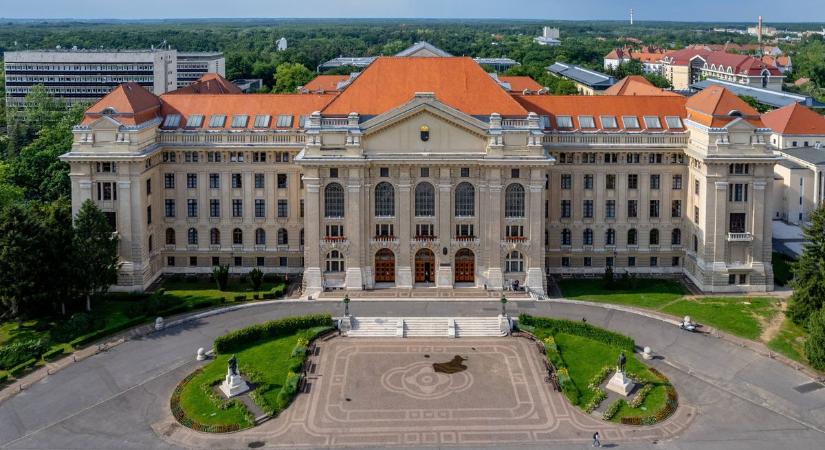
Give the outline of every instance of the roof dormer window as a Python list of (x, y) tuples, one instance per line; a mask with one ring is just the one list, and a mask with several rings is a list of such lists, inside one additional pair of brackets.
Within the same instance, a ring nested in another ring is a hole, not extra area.
[(170, 114), (165, 117), (163, 124), (163, 127), (173, 129), (178, 128), (180, 124), (181, 116), (178, 114)]
[(644, 119), (645, 126), (646, 128), (651, 129), (661, 129), (661, 123), (658, 116), (644, 116), (643, 121)]
[(268, 128), (270, 120), (270, 116), (268, 115), (258, 115), (255, 117), (254, 126), (256, 128)]
[(615, 116), (601, 116), (600, 119), (601, 123), (601, 127), (604, 129), (614, 129), (618, 128), (617, 122)]
[(234, 128), (246, 128), (248, 120), (248, 116), (246, 115), (236, 115), (232, 117), (231, 127)]
[(276, 125), (277, 128), (290, 128), (292, 125), (293, 119), (292, 115), (278, 115)]
[(595, 122), (593, 117), (591, 116), (578, 116), (579, 127), (582, 129), (594, 129), (595, 127)]
[(203, 122), (203, 115), (191, 115), (187, 118), (186, 127), (187, 128), (199, 128), (202, 126)]
[(223, 128), (225, 123), (226, 117), (225, 115), (215, 114), (216, 115), (211, 115), (209, 121), (209, 127), (212, 128)]
[(666, 116), (665, 119), (668, 128), (671, 129), (680, 129), (684, 128), (684, 127), (681, 120), (678, 116)]
[(638, 118), (635, 116), (622, 116), (622, 120), (623, 126), (626, 129), (638, 129), (640, 128)]
[(115, 109), (111, 107), (104, 108), (101, 112), (102, 115), (109, 116), (116, 114), (116, 110)]
[(572, 117), (570, 116), (556, 116), (556, 123), (558, 128), (573, 128)]

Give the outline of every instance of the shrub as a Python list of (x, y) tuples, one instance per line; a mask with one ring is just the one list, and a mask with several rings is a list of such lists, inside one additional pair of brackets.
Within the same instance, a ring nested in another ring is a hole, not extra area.
[(603, 277), (603, 281), (605, 288), (611, 290), (616, 288), (614, 276), (614, 272), (612, 266), (607, 266), (604, 273)]
[(17, 377), (21, 374), (27, 369), (33, 366), (37, 363), (37, 358), (33, 358), (15, 366), (8, 371), (11, 376)]
[(0, 347), (0, 369), (9, 369), (31, 359), (38, 359), (49, 347), (48, 341), (44, 339), (32, 339), (21, 341)]
[(812, 367), (820, 371), (825, 370), (825, 308), (812, 315), (808, 321), (808, 327), (809, 335), (804, 345), (805, 355)]
[(641, 406), (649, 393), (654, 388), (654, 384), (645, 384), (628, 403), (629, 406), (633, 408), (637, 408)]
[(65, 350), (63, 347), (58, 347), (44, 353), (42, 356), (43, 360), (49, 361), (54, 359), (64, 354)]
[(260, 269), (256, 267), (249, 272), (249, 280), (253, 288), (253, 290), (258, 291), (260, 290), (263, 279), (263, 273)]
[(295, 346), (291, 354), (292, 357), (305, 354), (307, 350), (308, 342), (307, 338), (301, 337), (297, 341)]
[(620, 408), (624, 400), (622, 399), (617, 399), (612, 403), (603, 411), (602, 416), (602, 420), (608, 421), (613, 418)]
[(237, 302), (241, 302), (246, 301), (247, 298), (246, 295), (236, 295), (233, 299)]
[(217, 286), (220, 291), (224, 291), (228, 288), (229, 270), (229, 265), (218, 265), (213, 267), (212, 274), (216, 282)]
[(100, 339), (104, 337), (118, 332), (128, 328), (142, 324), (146, 319), (143, 317), (137, 317), (139, 318), (132, 319), (125, 322), (101, 329), (79, 337), (69, 342), (70, 346), (77, 348)]
[(4, 383), (8, 378), (9, 377), (8, 373), (0, 373), (0, 384)]
[(262, 296), (264, 300), (269, 299), (275, 299), (276, 297), (277, 296), (273, 293), (264, 293)]
[(593, 412), (601, 403), (607, 396), (605, 392), (600, 387), (594, 390), (593, 395), (590, 400), (585, 407), (585, 412), (589, 414)]
[(244, 347), (250, 344), (263, 339), (277, 337), (293, 333), (303, 329), (322, 326), (333, 326), (332, 318), (330, 314), (314, 314), (304, 316), (283, 318), (254, 325), (231, 332), (216, 339), (214, 343), (214, 348), (217, 353), (227, 353)]
[[(60, 342), (66, 342), (78, 336), (94, 331), (98, 326), (93, 316), (89, 313), (81, 312), (72, 314), (69, 319), (55, 327), (50, 334), (53, 340)], [(132, 304), (126, 309), (132, 309), (140, 304)]]
[(554, 335), (558, 333), (564, 333), (589, 338), (622, 349), (631, 353), (635, 352), (635, 343), (633, 339), (623, 335), (598, 328), (585, 323), (573, 321), (530, 316), (532, 315), (522, 314), (519, 317), (519, 324), (545, 329), (549, 334)]
[(587, 387), (592, 390), (599, 388), (601, 384), (614, 370), (612, 366), (605, 366), (596, 374), (593, 377)]

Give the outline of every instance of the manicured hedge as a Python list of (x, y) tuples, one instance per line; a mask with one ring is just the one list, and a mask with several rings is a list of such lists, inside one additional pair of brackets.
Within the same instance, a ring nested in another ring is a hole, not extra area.
[(27, 369), (33, 366), (37, 363), (37, 358), (32, 358), (8, 370), (10, 375), (16, 377), (22, 373)]
[(254, 325), (231, 332), (216, 339), (214, 343), (214, 349), (219, 354), (231, 352), (263, 339), (272, 338), (294, 333), (300, 330), (316, 327), (325, 326), (333, 326), (332, 318), (330, 314), (316, 314), (296, 317), (291, 317), (275, 320)]
[(4, 383), (7, 380), (9, 376), (7, 373), (0, 373), (0, 384)]
[(623, 335), (598, 328), (585, 323), (566, 320), (561, 320), (542, 317), (536, 317), (522, 313), (519, 317), (519, 326), (523, 325), (545, 329), (552, 335), (559, 333), (564, 333), (583, 337), (595, 340), (609, 345), (618, 347), (632, 353), (635, 351), (635, 343), (633, 339)]
[(101, 329), (77, 338), (68, 343), (75, 348), (83, 346), (107, 336), (118, 332), (144, 323), (148, 319), (145, 317), (137, 317), (122, 323)]
[(49, 361), (54, 359), (64, 354), (65, 350), (64, 347), (58, 347), (44, 353), (42, 357), (43, 357), (44, 360)]
[(0, 369), (8, 369), (16, 366), (32, 358), (38, 359), (42, 354), (48, 350), (49, 346), (47, 339), (33, 339), (13, 343), (8, 345), (0, 346)]

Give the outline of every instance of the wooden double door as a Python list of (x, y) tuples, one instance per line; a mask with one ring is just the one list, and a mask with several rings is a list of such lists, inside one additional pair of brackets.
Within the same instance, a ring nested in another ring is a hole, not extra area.
[(382, 249), (377, 252), (375, 256), (375, 282), (395, 282), (395, 257), (393, 252), (388, 249)]
[(415, 256), (415, 282), (423, 283), (424, 282), (434, 282), (435, 273), (435, 257), (433, 252), (428, 249), (420, 249)]
[(468, 249), (461, 249), (456, 254), (454, 262), (455, 266), (455, 272), (454, 277), (456, 283), (461, 282), (475, 282), (475, 257), (473, 252)]

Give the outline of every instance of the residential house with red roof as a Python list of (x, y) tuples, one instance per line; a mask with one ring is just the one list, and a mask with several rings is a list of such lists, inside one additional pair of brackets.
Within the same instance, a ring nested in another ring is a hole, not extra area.
[(158, 96), (135, 84), (124, 84), (90, 108), (75, 129), (72, 151), (60, 157), (70, 165), (73, 211), (88, 199), (100, 206), (119, 235), (121, 266), (115, 290), (144, 290), (160, 276), (175, 274), (207, 276), (215, 265), (228, 265), (237, 276), (258, 268), (268, 273), (303, 275), (304, 295), (314, 297), (327, 290), (467, 288), (467, 292), (526, 288), (541, 296), (557, 276), (602, 276), (608, 267), (640, 276), (686, 277), (706, 292), (759, 292), (772, 290), (770, 203), (777, 157), (769, 146), (770, 133), (759, 114), (726, 89), (711, 87), (689, 98), (644, 88), (619, 87), (615, 96), (551, 96), (523, 77), (492, 77), (469, 57), (380, 57), (344, 85), (326, 78), (296, 94), (242, 94), (218, 92), (178, 92)]

